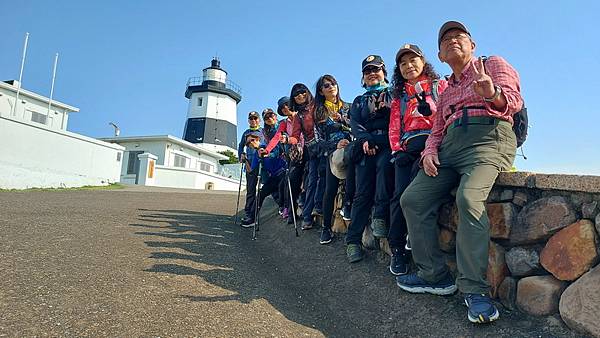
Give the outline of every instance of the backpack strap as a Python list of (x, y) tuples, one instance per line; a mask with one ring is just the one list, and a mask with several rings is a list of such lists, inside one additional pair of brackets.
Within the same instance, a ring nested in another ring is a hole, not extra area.
[(436, 103), (439, 97), (439, 81), (440, 80), (436, 79), (432, 81), (432, 83), (431, 96)]

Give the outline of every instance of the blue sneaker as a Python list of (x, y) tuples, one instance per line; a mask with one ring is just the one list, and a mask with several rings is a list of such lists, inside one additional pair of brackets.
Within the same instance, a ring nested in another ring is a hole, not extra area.
[(327, 244), (331, 243), (333, 238), (332, 233), (330, 228), (323, 227), (320, 237), (320, 244)]
[(435, 283), (428, 282), (420, 277), (415, 273), (401, 275), (396, 277), (396, 282), (399, 287), (404, 290), (413, 293), (428, 293), (436, 295), (450, 295), (457, 291), (457, 287), (453, 279), (449, 274), (441, 280)]
[(350, 263), (354, 263), (359, 261), (363, 259), (364, 257), (364, 253), (360, 244), (348, 244), (346, 250), (347, 256)]
[(470, 322), (475, 323), (488, 323), (498, 319), (499, 317), (499, 312), (491, 300), (490, 297), (484, 294), (466, 294), (464, 300), (468, 308), (468, 318)]

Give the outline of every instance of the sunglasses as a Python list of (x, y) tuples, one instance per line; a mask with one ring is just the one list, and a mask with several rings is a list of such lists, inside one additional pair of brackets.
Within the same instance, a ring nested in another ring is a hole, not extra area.
[(274, 117), (276, 117), (274, 113), (271, 113), (266, 115), (265, 114), (264, 119), (276, 118)]
[(299, 95), (304, 94), (307, 92), (305, 89), (302, 89), (298, 90), (293, 93), (292, 94), (293, 97), (295, 97)]
[(362, 70), (363, 75), (367, 75), (377, 73), (382, 69), (381, 67), (373, 66), (369, 66)]
[(329, 88), (337, 86), (337, 83), (324, 83), (322, 86), (322, 88), (326, 89), (330, 89)]
[(249, 120), (258, 120), (259, 118), (255, 116), (252, 116), (247, 119)]

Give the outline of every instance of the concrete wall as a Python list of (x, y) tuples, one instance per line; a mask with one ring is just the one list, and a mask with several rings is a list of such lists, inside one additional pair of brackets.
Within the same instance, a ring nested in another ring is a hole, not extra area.
[(0, 188), (9, 189), (22, 189), (36, 187), (75, 187), (87, 185), (104, 185), (120, 181), (121, 162), (124, 148), (118, 145), (104, 142), (70, 132), (50, 129), (42, 125), (39, 126), (3, 116), (0, 120), (0, 172)]
[(239, 186), (239, 181), (227, 178), (217, 175), (191, 169), (175, 168), (158, 165), (155, 168), (155, 186), (194, 189), (206, 189), (209, 182), (212, 183), (213, 190), (222, 190), (237, 191)]

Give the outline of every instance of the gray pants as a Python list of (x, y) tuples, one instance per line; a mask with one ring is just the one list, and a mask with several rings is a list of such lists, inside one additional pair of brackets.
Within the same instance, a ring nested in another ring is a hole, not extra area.
[(499, 172), (509, 170), (514, 160), (516, 149), (516, 139), (510, 123), (496, 120), (492, 125), (470, 125), (466, 128), (461, 127), (449, 128), (439, 149), (438, 155), (440, 162), (437, 177), (429, 177), (421, 169), (417, 176), (402, 195), (400, 201), (407, 222), (412, 248), (412, 256), (418, 268), (418, 275), (427, 281), (436, 282), (442, 279), (448, 273), (444, 257), (438, 245), (439, 227), (437, 223), (438, 210), (452, 188), (458, 185), (456, 200), (459, 216), (456, 244), (456, 253), (458, 273), (457, 284), (460, 291), (464, 293), (489, 293), (489, 285), (486, 280), (489, 240), (489, 223), (485, 208), (485, 202)]

